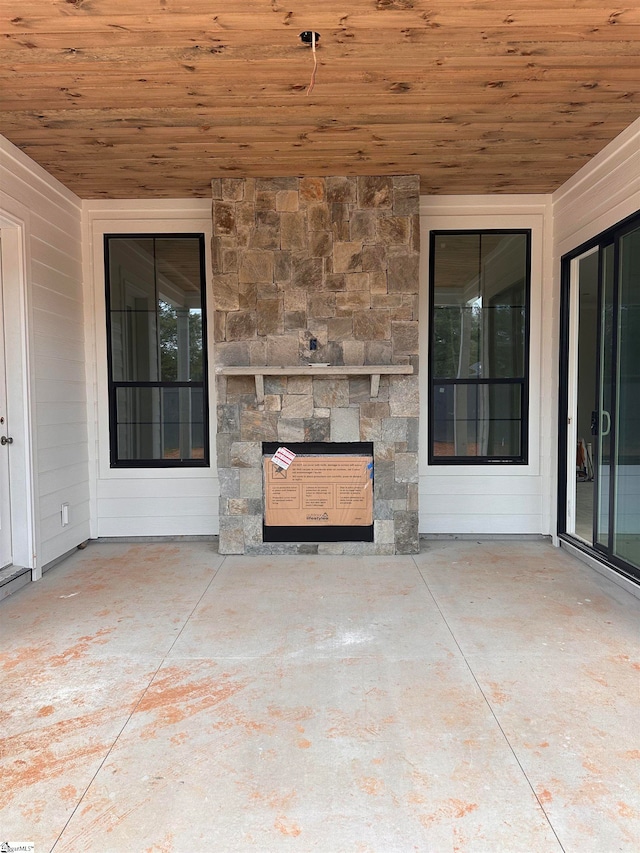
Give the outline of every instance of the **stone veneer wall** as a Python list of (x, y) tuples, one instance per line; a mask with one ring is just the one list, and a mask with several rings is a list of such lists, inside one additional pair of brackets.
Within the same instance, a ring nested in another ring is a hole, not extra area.
[[(418, 329), (419, 185), (417, 176), (367, 177), (220, 179), (213, 180), (213, 254), (214, 358), (216, 366), (297, 366), (316, 362), (334, 365), (413, 364), (414, 375), (381, 376), (379, 395), (371, 399), (369, 376), (265, 377), (265, 403), (257, 405), (254, 378), (217, 376), (217, 446), (220, 487), (220, 553), (310, 553), (389, 554), (418, 552)], [(374, 445), (374, 543), (263, 543), (262, 441), (295, 442), (372, 441)], [(310, 339), (317, 340), (317, 350), (310, 351)]]

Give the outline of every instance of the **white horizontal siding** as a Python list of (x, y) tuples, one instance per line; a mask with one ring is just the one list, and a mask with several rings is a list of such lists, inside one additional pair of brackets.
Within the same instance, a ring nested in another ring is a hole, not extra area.
[(37, 456), (39, 463), (39, 470), (41, 474), (58, 471), (67, 467), (82, 464), (87, 467), (88, 453), (86, 439), (80, 444), (66, 444), (59, 440), (54, 446), (44, 449), (39, 447)]
[[(0, 205), (7, 214), (24, 222), (28, 265), (26, 271), (31, 363), (32, 418), (35, 470), (36, 555), (39, 568), (89, 538), (89, 491), (83, 291), (82, 211), (79, 199), (11, 144), (0, 136)], [(60, 513), (61, 503), (70, 504), (70, 524), (62, 528)]]
[(454, 480), (450, 485), (450, 491), (446, 494), (435, 494), (431, 491), (424, 501), (426, 510), (429, 515), (451, 515), (458, 514), (466, 516), (509, 516), (513, 514), (532, 516), (539, 516), (541, 508), (541, 495), (520, 495), (496, 494), (489, 496), (485, 493), (481, 501), (477, 500), (477, 495), (460, 493), (460, 483)]
[[(85, 513), (88, 508), (85, 499), (85, 488), (83, 483), (75, 485), (63, 485), (47, 494), (41, 495), (41, 513), (43, 518), (52, 518), (57, 515), (57, 524), (55, 532), (56, 536), (61, 526), (60, 521), (61, 504), (69, 502), (70, 508), (78, 507), (82, 507)], [(72, 519), (73, 522), (79, 519)]]
[(53, 560), (73, 549), (79, 544), (74, 531), (81, 526), (86, 526), (89, 522), (87, 505), (83, 503), (69, 508), (69, 524), (63, 527), (61, 523), (61, 513), (58, 511), (41, 519), (42, 535), (43, 542), (42, 547), (43, 551), (42, 558), (45, 566)]
[(85, 403), (86, 393), (85, 381), (73, 381), (61, 378), (53, 379), (48, 378), (37, 380), (35, 384), (37, 402)]
[(427, 536), (432, 535), (484, 535), (488, 536), (503, 535), (539, 535), (540, 513), (528, 514), (519, 514), (515, 511), (505, 515), (500, 515), (496, 513), (481, 515), (476, 512), (465, 514), (458, 511), (449, 515), (434, 513), (428, 513), (428, 530), (421, 529), (421, 533)]
[[(55, 282), (50, 279), (48, 288), (34, 282), (32, 288), (32, 296), (34, 308), (37, 308), (39, 323), (35, 325), (34, 332), (39, 333), (47, 332), (54, 333), (63, 331), (67, 323), (77, 324), (82, 322), (82, 305), (75, 296), (55, 289)], [(60, 282), (60, 288), (65, 286)]]
[[(62, 254), (66, 254), (73, 263), (77, 263), (77, 257), (73, 248), (73, 244), (69, 244), (67, 235), (76, 233), (78, 229), (77, 210), (81, 201), (71, 194), (70, 200), (72, 205), (71, 209), (62, 211), (61, 215), (54, 221), (37, 213), (38, 225), (37, 233), (34, 234), (34, 239), (39, 242), (54, 247)], [(59, 268), (57, 263), (54, 268)]]
[[(56, 282), (60, 279), (65, 279), (64, 292), (60, 291), (60, 295), (75, 297), (81, 304), (82, 296), (81, 280), (77, 279), (81, 272), (81, 263), (79, 258), (75, 257), (68, 252), (75, 247), (68, 235), (68, 241), (63, 247), (52, 245), (40, 239), (33, 239), (31, 243), (32, 260), (36, 262), (38, 266), (33, 269), (35, 282), (56, 289)], [(40, 272), (41, 277), (36, 279), (35, 272)]]
[[(85, 459), (82, 458), (78, 460), (73, 460), (63, 467), (51, 469), (40, 473), (38, 479), (40, 501), (46, 496), (60, 490), (71, 490), (80, 486), (86, 497), (86, 482), (83, 478), (86, 476), (87, 464)], [(88, 538), (84, 530), (85, 535), (84, 538)], [(84, 541), (84, 539), (80, 539), (77, 541)]]
[(450, 495), (470, 497), (482, 496), (491, 502), (497, 495), (507, 498), (540, 496), (541, 480), (540, 476), (505, 476), (498, 474), (491, 476), (485, 475), (480, 466), (475, 472), (469, 472), (466, 468), (464, 474), (459, 475), (439, 476), (433, 466), (428, 472), (429, 494), (433, 496), (443, 496)]
[(89, 503), (85, 501), (74, 505), (70, 503), (69, 516), (69, 525), (62, 527), (61, 522), (61, 515), (59, 511), (41, 519), (42, 555), (43, 566), (47, 564), (77, 547), (79, 543), (88, 539), (88, 535), (78, 541), (78, 530), (89, 530)]
[(37, 429), (37, 442), (39, 452), (50, 450), (65, 446), (73, 446), (80, 449), (81, 453), (85, 451), (87, 447), (87, 431), (86, 424), (80, 423), (75, 420), (65, 425), (64, 429), (51, 429), (51, 426), (39, 423)]
[(568, 253), (608, 228), (640, 209), (640, 118), (607, 146), (588, 164), (553, 194), (554, 238), (554, 254), (558, 265), (561, 256)]
[(82, 342), (82, 338), (74, 340), (67, 332), (66, 327), (55, 334), (51, 334), (50, 330), (47, 334), (34, 334), (32, 339), (33, 345), (33, 352), (35, 357), (44, 359), (49, 358), (52, 350), (55, 350), (57, 354), (57, 359), (63, 359), (70, 363), (75, 362), (84, 365), (84, 358), (79, 358), (78, 347), (78, 341)]
[[(82, 418), (86, 416), (86, 406), (84, 401), (77, 403), (55, 401), (40, 401), (38, 408), (38, 435), (45, 428), (82, 424)], [(60, 434), (63, 430), (54, 430), (54, 434)]]
[[(2, 153), (2, 193), (23, 205), (29, 210), (32, 223), (32, 238), (40, 239), (49, 234), (51, 228), (57, 228), (59, 233), (57, 240), (63, 249), (66, 238), (80, 231), (81, 225), (78, 213), (81, 205), (80, 199), (64, 187), (36, 163), (14, 146), (5, 137), (0, 137), (0, 149)], [(48, 214), (55, 210), (55, 219)]]
[(82, 288), (81, 283), (75, 280), (73, 275), (78, 273), (75, 269), (67, 273), (61, 269), (52, 269), (41, 262), (37, 260), (32, 260), (31, 266), (34, 285), (42, 286), (57, 292), (63, 292), (66, 297), (74, 299), (81, 305), (82, 299)]
[(458, 476), (440, 476), (430, 474), (422, 480), (422, 486), (428, 486), (420, 495), (420, 531), (427, 534), (539, 534), (541, 530), (542, 504), (542, 478), (538, 476), (483, 476), (481, 470)]
[[(104, 502), (121, 500), (123, 495), (138, 500), (145, 500), (154, 498), (179, 500), (195, 498), (200, 499), (217, 499), (219, 492), (218, 476), (208, 471), (206, 476), (198, 478), (151, 479), (145, 476), (135, 476), (129, 475), (119, 479), (102, 479), (100, 486), (99, 499)], [(124, 473), (121, 469), (120, 474)]]
[[(85, 385), (86, 381), (85, 376), (85, 366), (83, 362), (64, 356), (60, 350), (56, 350), (59, 357), (54, 358), (44, 355), (36, 356), (34, 361), (36, 373), (39, 379), (46, 381), (51, 380), (56, 381), (63, 371), (67, 381)], [(51, 339), (49, 353), (56, 343)]]
[[(39, 306), (32, 310), (34, 334), (44, 338), (48, 338), (52, 340), (51, 350), (57, 351), (55, 341), (63, 337), (70, 342), (74, 342), (79, 345), (84, 341), (84, 322), (77, 320), (69, 319), (65, 320), (60, 314), (54, 314), (44, 311)], [(73, 354), (77, 354), (77, 348)]]
[[(143, 501), (138, 498), (131, 497), (128, 498), (107, 499), (100, 501), (101, 513), (101, 519), (130, 518), (138, 517), (144, 518), (149, 515), (174, 519), (183, 518), (191, 518), (218, 515), (217, 499), (210, 497), (185, 497), (177, 499), (170, 497), (148, 497)], [(211, 526), (209, 522), (209, 533)]]
[(173, 479), (144, 476), (145, 472), (141, 470), (136, 471), (137, 477), (128, 476), (121, 468), (117, 473), (122, 476), (115, 479), (101, 478), (98, 485), (98, 522), (97, 535), (102, 537), (115, 536), (198, 535), (212, 535), (218, 533), (218, 507), (219, 487), (218, 478), (211, 472), (200, 471), (201, 477), (184, 478), (179, 476)]
[(197, 516), (175, 516), (168, 507), (168, 512), (166, 516), (148, 514), (142, 517), (106, 518), (100, 518), (99, 523), (98, 536), (103, 537), (169, 536), (209, 536), (218, 534), (218, 515), (216, 507), (215, 513)]

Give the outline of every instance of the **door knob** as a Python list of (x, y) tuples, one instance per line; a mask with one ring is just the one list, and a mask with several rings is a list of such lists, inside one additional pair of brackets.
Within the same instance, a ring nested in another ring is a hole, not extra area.
[(5, 445), (14, 443), (13, 442), (13, 438), (11, 437), (4, 436), (0, 437), (0, 445)]

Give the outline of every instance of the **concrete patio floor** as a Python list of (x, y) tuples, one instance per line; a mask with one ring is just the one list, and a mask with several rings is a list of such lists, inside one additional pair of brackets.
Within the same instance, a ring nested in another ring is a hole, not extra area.
[(36, 853), (192, 853), (246, 851), (478, 853), (608, 853), (640, 850), (640, 601), (564, 552), (542, 542), (433, 541), (416, 557), (221, 557), (210, 542), (92, 544), (0, 604), (2, 699), (0, 706), (0, 840), (33, 841)]

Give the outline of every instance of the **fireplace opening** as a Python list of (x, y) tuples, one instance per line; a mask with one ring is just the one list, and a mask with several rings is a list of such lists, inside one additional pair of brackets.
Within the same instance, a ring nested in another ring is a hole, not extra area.
[[(373, 442), (263, 442), (263, 541), (274, 543), (317, 542), (374, 542), (373, 507)], [(271, 458), (281, 446), (296, 455), (290, 467), (286, 469), (274, 463)]]

